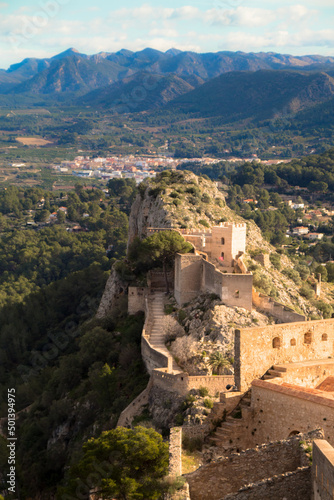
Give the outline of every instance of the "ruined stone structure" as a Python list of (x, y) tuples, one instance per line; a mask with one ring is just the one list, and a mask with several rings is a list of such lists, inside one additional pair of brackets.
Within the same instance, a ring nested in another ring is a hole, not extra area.
[(308, 458), (300, 444), (302, 440), (306, 441), (324, 437), (319, 430), (305, 435), (301, 435), (279, 442), (273, 442), (239, 453), (234, 453), (227, 457), (218, 458), (201, 467), (194, 472), (186, 475), (190, 488), (191, 500), (230, 500), (234, 499), (243, 500), (249, 499), (256, 500), (281, 499), (285, 497), (290, 500), (304, 500), (311, 499), (311, 470)]
[(252, 295), (252, 302), (258, 311), (268, 314), (272, 316), (280, 323), (286, 323), (302, 321), (306, 320), (305, 316), (297, 313), (292, 309), (261, 293), (259, 293), (253, 288)]
[(252, 310), (252, 291), (253, 275), (250, 273), (245, 274), (229, 273), (224, 273), (215, 267), (215, 265), (205, 260), (201, 255), (187, 254), (183, 255), (177, 254), (175, 260), (175, 275), (174, 296), (180, 306), (185, 303), (191, 301), (201, 293), (207, 292), (216, 294), (227, 306), (242, 307), (248, 310)]

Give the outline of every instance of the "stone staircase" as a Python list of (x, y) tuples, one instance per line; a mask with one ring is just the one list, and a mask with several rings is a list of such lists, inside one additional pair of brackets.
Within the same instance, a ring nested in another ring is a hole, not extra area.
[[(150, 320), (149, 337), (149, 341), (152, 347), (157, 350), (169, 357), (172, 357), (165, 345), (164, 324), (164, 320), (165, 316), (164, 311), (164, 305), (165, 293), (161, 292), (155, 292), (150, 295), (148, 305), (150, 313)], [(173, 373), (181, 373), (182, 371), (173, 358)]]
[(263, 377), (262, 376), (263, 380), (270, 380), (279, 377), (283, 378), (285, 373), (287, 372), (287, 368), (283, 366), (278, 365), (274, 365), (271, 369), (269, 369)]
[(250, 411), (251, 397), (251, 393), (249, 390), (241, 399), (239, 403), (236, 407), (226, 418), (216, 430), (214, 434), (209, 438), (211, 444), (215, 445), (219, 448), (226, 449), (230, 448), (235, 439), (235, 436), (239, 434), (244, 426), (245, 422), (244, 422), (243, 418), (248, 411)]

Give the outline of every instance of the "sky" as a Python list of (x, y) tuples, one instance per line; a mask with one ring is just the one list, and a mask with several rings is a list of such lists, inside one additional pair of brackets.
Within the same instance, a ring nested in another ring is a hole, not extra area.
[(71, 47), (87, 54), (102, 52), (115, 52), (123, 48), (135, 51), (150, 47), (163, 51), (173, 48), (198, 52), (215, 52), (225, 50), (251, 52), (277, 52), (296, 55), (318, 54), (334, 56), (334, 0), (302, 0), (295, 2), (288, 0), (197, 0), (190, 1), (160, 0), (145, 2), (130, 0), (117, 1), (111, 0), (0, 0), (0, 68), (4, 69), (28, 57), (51, 57)]

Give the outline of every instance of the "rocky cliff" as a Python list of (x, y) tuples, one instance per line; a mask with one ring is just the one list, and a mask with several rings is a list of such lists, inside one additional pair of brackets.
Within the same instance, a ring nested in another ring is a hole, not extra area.
[[(136, 237), (145, 238), (148, 234), (148, 228), (173, 228), (185, 231), (209, 231), (211, 227), (225, 221), (238, 223), (242, 222), (247, 224), (247, 241), (245, 261), (248, 268), (254, 273), (254, 286), (258, 291), (270, 296), (279, 302), (308, 317), (321, 318), (321, 312), (316, 308), (316, 303), (301, 296), (299, 292), (299, 285), (289, 277), (288, 273), (283, 273), (271, 265), (269, 259), (262, 265), (250, 258), (259, 252), (269, 255), (277, 251), (263, 237), (260, 230), (253, 221), (245, 220), (239, 216), (227, 206), (223, 193), (217, 188), (216, 184), (208, 179), (186, 171), (164, 171), (153, 179), (148, 179), (139, 185), (139, 193), (132, 206), (129, 222), (128, 246)], [(113, 272), (108, 282), (98, 313), (100, 317), (106, 313), (120, 290), (126, 291), (127, 284), (124, 280), (121, 284), (116, 272)], [(295, 266), (286, 255), (280, 255), (281, 269), (292, 270)], [(331, 302), (331, 297), (324, 287), (321, 299), (326, 302)]]

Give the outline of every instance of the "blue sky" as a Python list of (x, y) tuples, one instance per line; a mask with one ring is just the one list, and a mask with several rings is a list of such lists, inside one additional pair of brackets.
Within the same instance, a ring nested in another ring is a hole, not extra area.
[(88, 54), (104, 51), (112, 52), (125, 48), (136, 50), (151, 47), (164, 51), (172, 47), (200, 52), (214, 52), (222, 50), (253, 52), (278, 52), (298, 55), (317, 54), (334, 56), (334, 0), (301, 0), (296, 2), (285, 0), (276, 1), (272, 0), (198, 0), (179, 2), (174, 0), (164, 1), (159, 0), (146, 2), (127, 0), (120, 2), (101, 0), (0, 0), (0, 68), (7, 69), (9, 65), (18, 62), (27, 57), (49, 57), (71, 47)]

